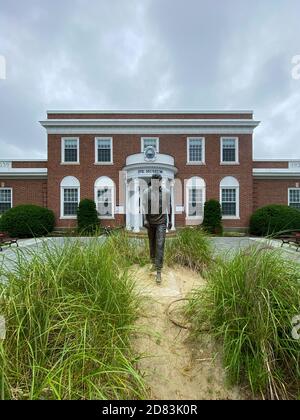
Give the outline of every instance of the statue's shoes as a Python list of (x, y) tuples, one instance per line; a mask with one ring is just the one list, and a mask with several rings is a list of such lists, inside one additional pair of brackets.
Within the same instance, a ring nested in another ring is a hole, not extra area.
[(156, 278), (156, 282), (159, 286), (160, 285), (162, 281), (161, 277), (161, 273), (159, 272), (157, 272)]

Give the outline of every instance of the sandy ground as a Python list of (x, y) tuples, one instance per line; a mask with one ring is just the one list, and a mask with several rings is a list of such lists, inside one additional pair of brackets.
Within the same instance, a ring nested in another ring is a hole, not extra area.
[[(137, 333), (135, 333), (133, 347), (143, 356), (139, 363), (139, 368), (144, 376), (150, 395), (150, 399), (173, 399), (178, 400), (185, 399), (189, 400), (208, 399), (239, 399), (243, 398), (239, 389), (228, 387), (225, 380), (225, 375), (220, 358), (212, 341), (208, 334), (204, 334), (200, 339), (192, 340), (189, 335), (189, 331), (174, 325), (170, 320), (166, 313), (170, 303), (186, 296), (192, 289), (205, 285), (204, 281), (196, 273), (182, 268), (164, 269), (162, 286), (155, 285), (155, 274), (150, 273), (150, 265), (142, 268), (136, 266), (132, 269), (133, 275), (136, 280), (136, 286), (141, 295), (142, 305), (140, 317), (137, 323)], [(180, 304), (185, 302), (178, 302), (171, 306), (170, 310), (172, 318), (179, 320), (183, 325), (186, 321), (180, 315)]]

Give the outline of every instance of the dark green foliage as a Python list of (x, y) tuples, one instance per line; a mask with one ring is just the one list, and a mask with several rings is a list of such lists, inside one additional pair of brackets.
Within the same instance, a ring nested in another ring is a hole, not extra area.
[(36, 237), (45, 235), (48, 233), (53, 231), (55, 224), (55, 217), (53, 212), (49, 209), (34, 205), (20, 205), (9, 210), (3, 214), (0, 220), (0, 230), (8, 233), (12, 237), (24, 238), (31, 237)]
[(300, 230), (300, 211), (291, 207), (283, 205), (275, 205), (270, 205), (260, 208), (253, 213), (250, 220), (250, 233), (259, 236), (274, 235), (287, 230)]
[(220, 203), (216, 200), (211, 200), (207, 201), (204, 206), (204, 219), (202, 225), (202, 226), (208, 233), (215, 234), (222, 234), (223, 230), (222, 223), (222, 211)]
[(80, 203), (77, 211), (77, 215), (78, 229), (80, 233), (90, 234), (95, 232), (99, 226), (99, 221), (95, 201), (88, 199), (83, 199)]

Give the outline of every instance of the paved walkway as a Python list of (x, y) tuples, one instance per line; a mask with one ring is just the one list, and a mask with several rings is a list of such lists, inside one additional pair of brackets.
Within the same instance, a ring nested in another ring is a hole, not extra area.
[(283, 255), (287, 258), (291, 259), (295, 261), (300, 262), (300, 251), (296, 251), (295, 247), (286, 245), (283, 247), (281, 247), (281, 240), (272, 240), (264, 238), (246, 237), (215, 237), (210, 239), (213, 244), (214, 253), (218, 255), (225, 255), (232, 256), (233, 254), (241, 249), (244, 249), (250, 246), (269, 246), (276, 249), (280, 249)]
[[(54, 247), (57, 246), (62, 246), (66, 243), (71, 242), (78, 241), (86, 243), (96, 238), (84, 237), (55, 237), (51, 238), (24, 239), (18, 240), (19, 247), (13, 245), (10, 247), (4, 247), (3, 251), (0, 254), (0, 272), (2, 268), (10, 270), (13, 269), (17, 260), (20, 255), (24, 256), (28, 261), (30, 261), (34, 252), (42, 252), (44, 246)], [(105, 239), (104, 235), (96, 239), (102, 244)]]

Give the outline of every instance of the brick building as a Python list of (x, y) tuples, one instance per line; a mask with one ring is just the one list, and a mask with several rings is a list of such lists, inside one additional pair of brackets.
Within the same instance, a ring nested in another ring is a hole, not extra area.
[(48, 135), (48, 161), (0, 161), (0, 213), (17, 204), (31, 203), (50, 208), (55, 212), (57, 228), (68, 228), (76, 225), (76, 211), (79, 201), (84, 198), (95, 199), (102, 224), (125, 224), (129, 230), (139, 231), (142, 225), (142, 217), (139, 211), (141, 189), (153, 173), (160, 173), (169, 185), (171, 192), (173, 212), (171, 221), (174, 229), (178, 226), (198, 224), (202, 222), (204, 202), (212, 198), (219, 200), (222, 205), (224, 227), (232, 230), (248, 228), (250, 215), (256, 208), (273, 203), (285, 204), (300, 208), (300, 160), (253, 160), (253, 132), (260, 122), (253, 119), (253, 111), (181, 112), (153, 111), (115, 112), (105, 111), (48, 111), (46, 120), (40, 122)]

